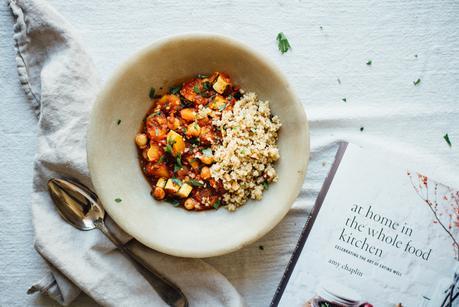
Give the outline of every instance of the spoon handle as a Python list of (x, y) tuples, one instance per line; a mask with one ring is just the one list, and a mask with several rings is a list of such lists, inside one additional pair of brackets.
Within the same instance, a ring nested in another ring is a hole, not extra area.
[(131, 251), (120, 242), (108, 229), (102, 219), (99, 219), (94, 222), (94, 225), (110, 239), (115, 246), (130, 260), (136, 268), (157, 292), (158, 294), (168, 305), (176, 307), (187, 307), (188, 305), (187, 299), (180, 289), (173, 284), (158, 272), (152, 268), (148, 266), (146, 262)]

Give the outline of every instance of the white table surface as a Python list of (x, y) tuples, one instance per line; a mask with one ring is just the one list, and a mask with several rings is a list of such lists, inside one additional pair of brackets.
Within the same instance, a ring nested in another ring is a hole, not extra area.
[[(334, 142), (343, 138), (367, 147), (377, 147), (398, 154), (399, 159), (408, 159), (436, 178), (459, 188), (459, 2), (455, 1), (300, 1), (188, 1), (126, 1), (52, 0), (52, 5), (73, 24), (92, 57), (103, 79), (107, 78), (119, 63), (141, 47), (156, 39), (173, 34), (194, 31), (216, 32), (234, 37), (264, 53), (286, 73), (302, 101), (310, 121), (312, 157), (304, 187), (291, 213), (276, 229), (260, 241), (233, 254), (207, 260), (231, 280), (251, 306), (267, 306), (279, 281), (304, 222), (308, 209), (312, 205), (334, 154)], [(2, 217), (0, 228), (0, 306), (48, 306), (56, 304), (46, 297), (25, 295), (26, 289), (46, 271), (46, 265), (33, 249), (33, 233), (29, 203), (35, 142), (36, 119), (30, 110), (17, 78), (12, 39), (12, 18), (8, 7), (2, 2), (0, 9), (0, 91), (1, 97), (0, 126), (0, 213)], [(289, 38), (293, 50), (281, 56), (274, 39), (281, 30)], [(88, 296), (81, 295), (73, 305), (86, 306), (94, 304)], [(451, 149), (442, 138), (448, 132), (453, 145)], [(419, 77), (422, 81), (417, 87), (412, 84)], [(365, 65), (371, 58), (372, 66)]]

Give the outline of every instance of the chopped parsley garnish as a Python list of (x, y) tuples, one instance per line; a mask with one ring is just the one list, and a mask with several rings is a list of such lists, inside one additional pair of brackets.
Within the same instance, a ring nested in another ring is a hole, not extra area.
[(199, 181), (194, 179), (191, 179), (187, 182), (190, 183), (192, 186), (197, 187), (202, 187), (204, 184), (200, 182)]
[(222, 105), (218, 108), (220, 110), (218, 111), (223, 111), (226, 107), (226, 103)]
[(219, 199), (214, 203), (213, 207), (214, 209), (218, 209), (221, 204), (221, 200)]
[(120, 125), (121, 123), (121, 119), (118, 119), (117, 121), (117, 125)]
[(198, 85), (196, 85), (193, 87), (193, 91), (197, 94), (200, 94), (200, 91)]
[(279, 32), (276, 38), (280, 52), (283, 54), (288, 51), (291, 47), (287, 38), (283, 32)]
[(419, 78), (415, 81), (413, 81), (413, 83), (416, 87), (421, 81), (421, 79)]
[(167, 145), (166, 143), (165, 152), (171, 154), (172, 156), (173, 152), (171, 144), (168, 143)]
[(264, 190), (268, 190), (269, 186), (269, 184), (266, 180), (265, 182), (264, 180), (263, 185)]
[(212, 150), (209, 148), (205, 148), (207, 149), (203, 149), (202, 152), (205, 156), (212, 156)]
[(199, 139), (195, 137), (196, 138), (191, 138), (189, 141), (191, 144), (198, 145), (200, 144), (200, 140)]
[(450, 147), (452, 147), (452, 144), (449, 137), (448, 133), (446, 133), (443, 137), (446, 142), (449, 146)]
[(180, 205), (180, 201), (179, 201), (176, 199), (170, 198), (166, 198), (165, 201), (171, 204), (175, 207), (179, 206)]
[(163, 162), (165, 158), (164, 155), (160, 157), (157, 163), (159, 164)]
[(182, 181), (179, 179), (174, 177), (170, 179), (173, 180), (171, 181), (178, 185), (181, 186), (182, 185)]
[(149, 93), (149, 95), (150, 99), (154, 99), (155, 97), (155, 90), (152, 86)]
[(170, 93), (173, 94), (177, 94), (181, 89), (181, 85), (173, 87), (172, 86), (169, 90)]
[(209, 90), (211, 86), (210, 82), (203, 82), (202, 85), (204, 90)]
[(347, 98), (342, 98), (343, 103), (344, 102), (347, 102)]
[(122, 201), (122, 199), (120, 198), (116, 198), (113, 200), (117, 203), (123, 202)]
[(176, 158), (175, 164), (174, 167), (174, 172), (176, 172), (181, 169), (182, 169), (183, 165), (182, 164), (181, 158), (181, 154), (178, 154)]
[(264, 250), (264, 246), (263, 245), (259, 245), (258, 247), (260, 250)]
[(245, 154), (245, 150), (243, 148), (240, 152), (241, 154)]
[(199, 74), (198, 73), (197, 78), (204, 79), (210, 77), (208, 75), (204, 74)]
[(363, 132), (364, 131), (364, 127), (360, 127), (360, 131)]
[(372, 60), (369, 60), (366, 64), (367, 66), (371, 66), (372, 64)]
[(159, 129), (157, 128), (155, 128), (155, 136), (158, 136), (159, 134)]

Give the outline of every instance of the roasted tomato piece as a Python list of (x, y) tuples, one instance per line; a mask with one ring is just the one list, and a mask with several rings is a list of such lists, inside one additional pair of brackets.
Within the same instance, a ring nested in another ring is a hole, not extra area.
[(193, 79), (183, 84), (182, 88), (180, 91), (181, 95), (185, 97), (186, 99), (195, 103), (196, 104), (205, 104), (207, 103), (207, 99), (202, 96), (201, 94), (204, 90), (203, 84), (203, 80), (199, 79)]

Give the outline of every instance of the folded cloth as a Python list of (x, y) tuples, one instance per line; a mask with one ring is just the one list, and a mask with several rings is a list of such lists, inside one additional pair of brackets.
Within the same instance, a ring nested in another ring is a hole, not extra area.
[[(52, 177), (73, 177), (91, 187), (86, 161), (85, 136), (89, 112), (100, 85), (94, 65), (78, 41), (69, 24), (45, 2), (38, 0), (10, 0), (9, 4), (15, 19), (14, 36), (19, 79), (38, 117), (38, 145), (34, 168), (32, 204), (33, 222), (35, 230), (35, 249), (49, 263), (50, 273), (29, 289), (29, 294), (38, 291), (48, 294), (62, 305), (69, 305), (82, 290), (101, 305), (122, 306), (165, 305), (156, 292), (127, 259), (115, 249), (114, 245), (98, 231), (82, 232), (65, 222), (57, 213), (47, 191), (47, 180)], [(108, 218), (108, 226), (130, 249), (181, 288), (192, 306), (244, 306), (242, 298), (226, 278), (202, 260), (171, 257), (146, 248), (123, 232)]]

